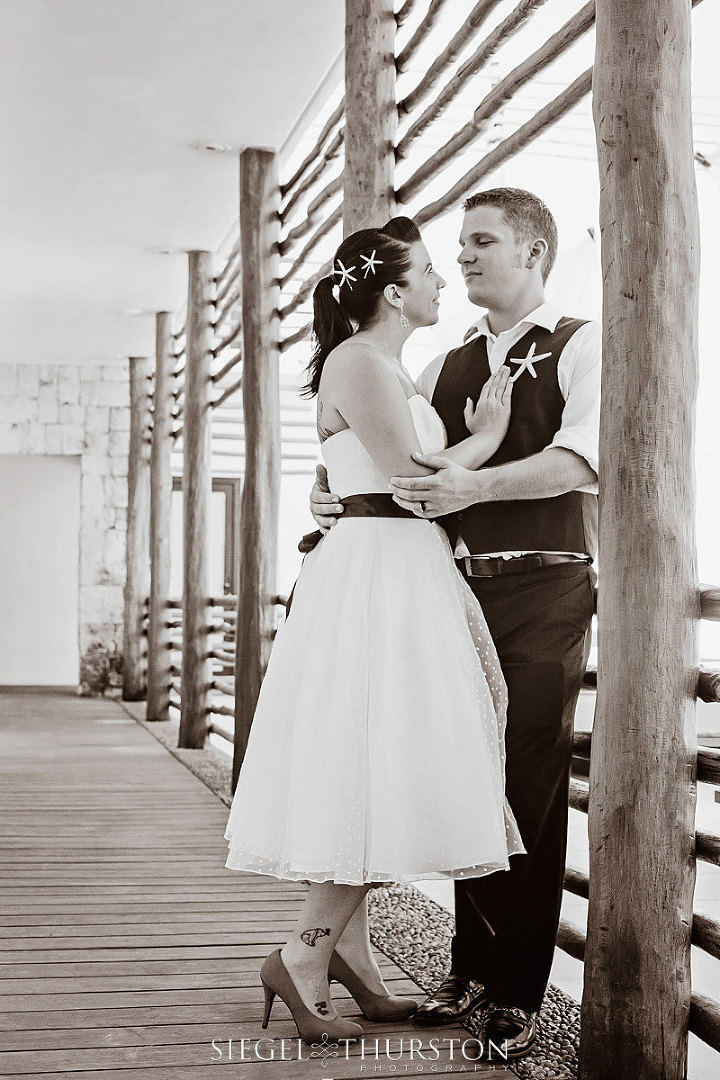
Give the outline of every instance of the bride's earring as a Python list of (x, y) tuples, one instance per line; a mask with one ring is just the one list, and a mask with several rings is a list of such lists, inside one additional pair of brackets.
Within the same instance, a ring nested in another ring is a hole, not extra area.
[(402, 299), (399, 307), (400, 313), (400, 323), (401, 327), (406, 328), (410, 325), (408, 320), (404, 313), (404, 302)]

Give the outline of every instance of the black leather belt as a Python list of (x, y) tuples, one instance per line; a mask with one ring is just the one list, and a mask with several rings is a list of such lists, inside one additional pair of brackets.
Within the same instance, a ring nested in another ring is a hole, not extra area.
[[(394, 501), (392, 494), (379, 492), (355, 494), (343, 497), (341, 501), (344, 508), (343, 513), (338, 516), (337, 520), (341, 522), (344, 518), (362, 517), (412, 518), (419, 521), (424, 520)], [(311, 533), (304, 535), (298, 545), (299, 551), (305, 554), (314, 548), (324, 535), (319, 529)]]
[(591, 563), (591, 557), (581, 558), (570, 555), (547, 553), (533, 553), (504, 559), (500, 557), (478, 556), (471, 556), (458, 559), (458, 563), (464, 567), (466, 575), (474, 577), (490, 577), (509, 574), (528, 573), (543, 567), (569, 563), (584, 565)]

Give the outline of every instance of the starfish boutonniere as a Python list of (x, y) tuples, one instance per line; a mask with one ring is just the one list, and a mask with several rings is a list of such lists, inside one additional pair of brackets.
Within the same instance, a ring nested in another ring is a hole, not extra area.
[(510, 378), (510, 382), (515, 382), (523, 372), (527, 369), (533, 378), (537, 378), (537, 373), (534, 368), (534, 363), (544, 358), (551, 356), (552, 352), (547, 352), (543, 354), (535, 355), (536, 343), (533, 342), (525, 358), (509, 358), (507, 363), (515, 363), (521, 365), (518, 369)]

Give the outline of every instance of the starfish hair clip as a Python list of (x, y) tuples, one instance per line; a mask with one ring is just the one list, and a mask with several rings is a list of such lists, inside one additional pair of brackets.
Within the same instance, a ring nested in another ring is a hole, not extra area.
[(354, 265), (348, 268), (345, 267), (341, 260), (337, 259), (339, 269), (333, 269), (332, 275), (341, 275), (341, 279), (337, 288), (342, 288), (346, 283), (352, 292), (352, 286), (349, 282), (357, 282), (357, 278), (352, 275), (352, 271), (356, 269)]
[(383, 261), (376, 258), (376, 250), (373, 250), (370, 256), (361, 255), (359, 259), (364, 260), (364, 264), (361, 268), (364, 272), (364, 276), (366, 279), (371, 270), (374, 276), (376, 272), (375, 265), (383, 265)]

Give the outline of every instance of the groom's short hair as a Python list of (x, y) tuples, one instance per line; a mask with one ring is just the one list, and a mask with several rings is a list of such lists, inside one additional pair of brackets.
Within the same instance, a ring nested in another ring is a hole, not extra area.
[(464, 210), (468, 211), (484, 206), (494, 206), (502, 209), (505, 218), (518, 241), (534, 240), (540, 237), (546, 240), (548, 247), (542, 266), (542, 278), (546, 281), (554, 263), (557, 251), (558, 236), (556, 223), (550, 210), (540, 198), (532, 193), (523, 189), (507, 187), (500, 187), (482, 191), (470, 196), (464, 203)]

